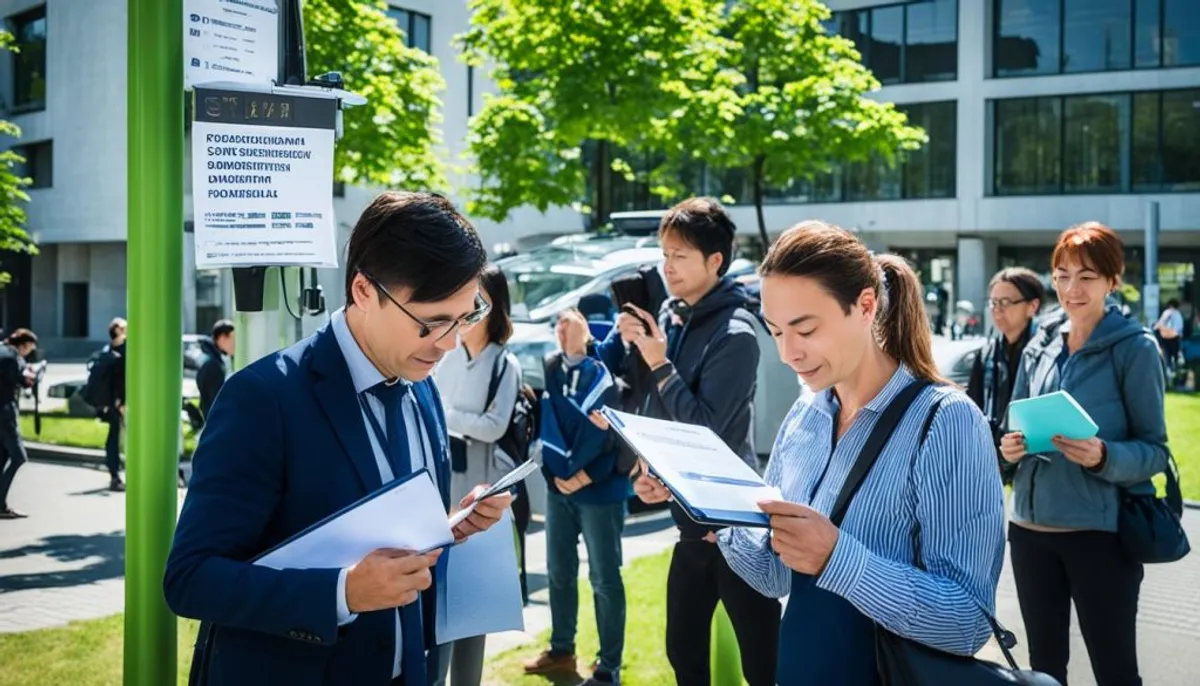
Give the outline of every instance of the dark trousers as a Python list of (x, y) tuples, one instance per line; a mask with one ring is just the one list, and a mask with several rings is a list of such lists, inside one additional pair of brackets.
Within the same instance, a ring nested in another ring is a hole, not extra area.
[(119, 478), (120, 470), (120, 434), (122, 427), (122, 415), (114, 409), (109, 411), (106, 421), (109, 425), (105, 448), (105, 458), (106, 466), (112, 479), (115, 480)]
[(18, 469), (28, 460), (16, 420), (0, 424), (0, 512), (7, 509), (7, 496)]
[(675, 544), (667, 584), (667, 654), (675, 674), (678, 686), (710, 686), (710, 641), (712, 620), (718, 600), (723, 604), (730, 618), (738, 640), (744, 677), (750, 686), (774, 686), (780, 624), (781, 607), (778, 600), (762, 596), (731, 570), (716, 544), (700, 540), (684, 540)]
[(519, 578), (523, 604), (528, 604), (528, 590), (526, 570), (526, 540), (528, 528), (531, 522), (531, 506), (527, 489), (523, 481), (516, 484), (516, 497), (511, 507), (519, 541), (518, 553), (519, 559)]
[(1136, 619), (1143, 566), (1127, 558), (1116, 534), (1097, 531), (1049, 533), (1033, 531), (1011, 524), (1009, 534), (1012, 564), (1023, 621), (1027, 632), (1031, 668), (1049, 674), (1066, 686), (1069, 655), (1070, 605), (1074, 601), (1080, 627), (1098, 686), (1138, 686), (1142, 683), (1138, 669), (1136, 645)]

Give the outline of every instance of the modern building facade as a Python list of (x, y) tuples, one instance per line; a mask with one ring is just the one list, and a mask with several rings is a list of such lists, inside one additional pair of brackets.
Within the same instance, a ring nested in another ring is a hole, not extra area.
[[(987, 278), (999, 266), (1021, 263), (1045, 271), (1055, 235), (1069, 224), (1095, 218), (1119, 230), (1130, 248), (1130, 285), (1140, 291), (1144, 223), (1148, 201), (1158, 203), (1163, 293), (1196, 301), (1195, 274), (1200, 257), (1200, 0), (923, 0), (900, 3), (875, 0), (829, 0), (835, 14), (827, 28), (854, 40), (883, 85), (876, 97), (895, 102), (928, 132), (929, 144), (892, 169), (880, 164), (846, 165), (824, 178), (771, 190), (765, 214), (769, 229), (776, 233), (804, 218), (821, 218), (855, 229), (874, 247), (903, 253), (919, 265), (929, 284), (944, 283), (957, 298), (983, 305)], [(59, 355), (87, 353), (104, 336), (108, 320), (125, 312), (126, 282), (125, 50), (127, 17), (125, 0), (0, 0), (0, 11), (21, 48), (19, 55), (0, 53), (0, 114), (24, 129), (19, 145), (32, 180), (29, 226), (42, 252), (33, 258), (0, 254), (0, 267), (15, 275), (0, 301), (0, 326), (32, 325)], [(447, 159), (461, 163), (469, 118), (481, 108), (488, 77), (462, 63), (452, 38), (468, 28), (467, 0), (388, 0), (409, 43), (438, 57), (446, 84), (441, 127)], [(228, 273), (196, 271), (186, 235), (183, 309), (186, 330), (201, 331), (233, 308)], [(476, 222), (488, 243), (523, 245), (548, 235), (579, 231), (585, 219), (568, 207), (542, 214), (525, 208), (503, 223)], [(701, 172), (694, 191), (733, 198), (733, 214), (746, 235), (756, 223), (743, 170)], [(663, 206), (642, 184), (613, 181), (613, 210), (655, 209)], [(342, 188), (334, 202), (342, 238), (375, 190)], [(321, 275), (331, 305), (340, 302), (342, 273), (333, 271)], [(470, 188), (472, 178), (453, 177), (456, 189)]]

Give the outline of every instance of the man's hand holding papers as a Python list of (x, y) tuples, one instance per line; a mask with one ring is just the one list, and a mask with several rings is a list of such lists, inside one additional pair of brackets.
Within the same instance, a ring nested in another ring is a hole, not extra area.
[(649, 467), (643, 460), (639, 460), (640, 474), (634, 482), (634, 489), (636, 494), (644, 503), (653, 504), (665, 502), (671, 498), (671, 493), (661, 481), (650, 473)]
[(456, 542), (461, 542), (470, 536), (488, 529), (499, 521), (504, 511), (510, 507), (513, 501), (513, 496), (507, 491), (476, 501), (479, 495), (488, 491), (491, 485), (484, 484), (477, 487), (459, 502), (459, 509), (463, 511), (470, 510), (465, 517), (453, 524), (452, 529)]
[(352, 614), (405, 606), (415, 601), (420, 593), (429, 588), (432, 582), (432, 569), (441, 553), (440, 549), (421, 556), (405, 550), (380, 549), (374, 551), (358, 563), (349, 568), (346, 577), (346, 605)]

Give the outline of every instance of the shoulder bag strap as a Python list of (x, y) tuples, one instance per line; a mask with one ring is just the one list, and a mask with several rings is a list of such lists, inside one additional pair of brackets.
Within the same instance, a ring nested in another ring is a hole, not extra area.
[(850, 503), (913, 401), (922, 390), (931, 384), (925, 380), (916, 380), (900, 391), (889, 404), (878, 419), (844, 483), (831, 511), (830, 519), (835, 526), (840, 526)]
[(499, 386), (507, 367), (507, 351), (502, 348), (496, 361), (493, 366), (492, 374), (490, 380), (484, 407), (485, 412), (490, 410), (498, 392)]

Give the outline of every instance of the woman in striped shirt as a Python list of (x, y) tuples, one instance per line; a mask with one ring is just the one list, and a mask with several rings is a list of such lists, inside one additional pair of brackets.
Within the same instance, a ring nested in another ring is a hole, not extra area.
[(790, 598), (781, 628), (778, 673), (779, 684), (878, 685), (873, 634), (875, 625), (940, 650), (968, 656), (980, 649), (991, 633), (985, 613), (993, 613), (995, 590), (1003, 558), (1004, 505), (991, 432), (979, 409), (962, 393), (943, 385), (931, 385), (917, 394), (851, 503), (839, 528), (827, 519), (845, 480), (884, 408), (914, 380), (940, 382), (932, 357), (930, 328), (924, 311), (919, 280), (909, 265), (895, 255), (873, 256), (858, 238), (839, 227), (807, 221), (787, 231), (771, 248), (761, 268), (763, 312), (784, 360), (816, 394), (798, 401), (780, 430), (765, 479), (782, 491), (783, 500), (761, 504), (771, 518), (771, 529), (730, 529), (721, 533), (719, 543), (732, 569), (765, 596)]

